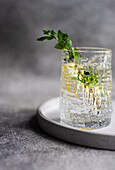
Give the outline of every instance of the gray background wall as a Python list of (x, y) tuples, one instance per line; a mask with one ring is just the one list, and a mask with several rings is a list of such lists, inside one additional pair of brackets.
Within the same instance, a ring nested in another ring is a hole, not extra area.
[(63, 0), (17, 0), (0, 0), (0, 66), (1, 72), (11, 72), (27, 74), (27, 73), (35, 75), (40, 76), (52, 77), (58, 79), (60, 75), (60, 66), (61, 62), (60, 51), (53, 48), (55, 42), (37, 42), (36, 38), (42, 36), (42, 29), (54, 29), (56, 30), (61, 29), (66, 32), (70, 34), (70, 39), (72, 39), (74, 46), (89, 46), (104, 47), (112, 49), (113, 53), (113, 77), (115, 81), (114, 69), (115, 71), (115, 65), (114, 67), (115, 59), (114, 55), (115, 53), (115, 1), (113, 0)]

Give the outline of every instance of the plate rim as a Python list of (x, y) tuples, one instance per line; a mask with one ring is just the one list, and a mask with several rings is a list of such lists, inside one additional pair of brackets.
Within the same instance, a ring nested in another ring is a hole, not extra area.
[[(43, 114), (41, 108), (47, 103), (49, 103), (54, 100), (59, 100), (59, 97), (56, 97), (52, 98), (48, 100), (47, 100), (44, 102), (43, 102), (38, 106), (37, 111), (37, 116), (39, 113), (39, 116), (46, 120), (46, 121), (58, 126), (68, 129), (70, 129), (74, 131), (76, 131), (82, 133), (96, 135), (106, 136), (110, 136), (113, 137), (111, 136), (115, 137), (115, 135), (111, 134), (103, 134), (103, 132), (97, 133), (98, 130), (101, 130), (101, 128), (93, 129), (81, 129), (77, 127), (73, 127), (69, 125), (63, 124), (60, 122), (60, 123), (48, 118), (48, 117)], [(108, 127), (104, 127), (102, 128), (106, 128)]]
[[(38, 126), (44, 131), (51, 136), (59, 139), (63, 141), (67, 142), (71, 144), (87, 147), (91, 148), (102, 149), (108, 150), (115, 151), (115, 135), (113, 134), (107, 134), (102, 132), (97, 133), (97, 130), (99, 129), (91, 130), (86, 130), (74, 127), (72, 127), (68, 125), (63, 125), (58, 122), (57, 122), (54, 120), (52, 120), (43, 114), (41, 109), (39, 109), (47, 103), (48, 105), (50, 102), (50, 109), (51, 107), (51, 102), (54, 100), (58, 100), (59, 103), (59, 97), (57, 97), (47, 100), (41, 104), (39, 106), (37, 109), (37, 116)], [(52, 108), (56, 110), (60, 107), (56, 107), (59, 105), (55, 105), (57, 106)], [(50, 113), (51, 110), (49, 110), (49, 114)], [(44, 110), (43, 111), (44, 113)], [(47, 111), (46, 112), (47, 114)], [(114, 129), (114, 126), (113, 127)]]

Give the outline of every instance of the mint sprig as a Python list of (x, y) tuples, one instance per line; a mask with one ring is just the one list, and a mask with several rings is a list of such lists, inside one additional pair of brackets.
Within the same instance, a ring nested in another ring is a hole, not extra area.
[[(72, 47), (72, 42), (69, 38), (69, 34), (65, 33), (64, 34), (61, 30), (57, 30), (59, 31), (57, 32), (53, 30), (49, 30), (47, 28), (46, 30), (42, 30), (44, 35), (45, 35), (45, 36), (38, 38), (37, 41), (52, 40), (53, 40), (53, 39), (58, 41), (56, 45), (55, 44), (54, 48), (62, 50), (67, 50), (69, 54), (69, 61), (73, 61), (74, 58), (75, 63), (78, 64), (78, 59), (83, 57), (82, 56), (80, 53), (79, 53), (77, 48), (76, 47)], [(78, 68), (78, 73), (77, 77), (71, 77), (72, 80), (77, 80), (84, 84), (84, 86), (87, 86), (92, 87), (93, 83), (96, 86), (98, 86), (99, 74), (98, 72), (93, 73), (93, 69), (90, 65), (89, 67), (83, 68)], [(84, 73), (82, 73), (82, 70), (84, 70)], [(66, 57), (66, 61), (68, 60)], [(101, 76), (102, 78), (104, 77), (102, 76)], [(75, 68), (76, 70), (76, 67)]]
[(78, 51), (77, 53), (78, 49), (74, 47), (74, 50), (76, 50), (76, 52), (75, 51), (73, 52), (72, 42), (73, 41), (69, 40), (69, 34), (65, 33), (64, 34), (61, 30), (57, 30), (59, 31), (57, 32), (53, 30), (48, 30), (48, 29), (46, 30), (42, 30), (44, 35), (45, 35), (45, 36), (38, 38), (37, 41), (52, 40), (54, 39), (58, 41), (58, 42), (54, 47), (54, 48), (64, 50), (68, 50), (69, 55), (69, 59), (75, 58), (79, 58), (79, 56), (82, 57), (80, 53)]
[[(90, 66), (83, 68), (78, 68), (78, 72), (77, 77), (73, 77), (70, 79), (75, 80), (77, 80), (81, 82), (82, 84), (83, 82), (85, 86), (93, 87), (92, 86), (94, 83), (95, 87), (99, 86), (99, 82), (98, 81), (100, 77), (98, 72), (96, 70), (98, 69), (96, 67), (94, 68), (95, 72), (94, 72), (92, 67)], [(103, 80), (103, 75), (101, 75), (101, 79)]]
[[(68, 39), (69, 35), (67, 33), (63, 33), (61, 30), (57, 30), (59, 31), (57, 32), (53, 30), (47, 30), (49, 29), (45, 30), (42, 30), (44, 35), (48, 35), (46, 36), (44, 36), (37, 39), (37, 41), (42, 41), (46, 40), (44, 39), (49, 40), (48, 37), (52, 37), (52, 39), (55, 39), (59, 42), (56, 44), (59, 44), (62, 50), (63, 49), (65, 48), (66, 50), (65, 45), (66, 47)], [(59, 48), (57, 47), (57, 49), (61, 49)]]

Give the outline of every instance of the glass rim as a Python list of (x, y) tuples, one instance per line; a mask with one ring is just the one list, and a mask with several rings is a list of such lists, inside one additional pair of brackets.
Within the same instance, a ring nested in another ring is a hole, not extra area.
[(73, 50), (75, 49), (69, 50), (65, 49), (61, 51), (66, 51), (64, 52), (69, 51), (74, 51), (84, 53), (108, 53), (106, 54), (111, 53), (112, 53), (112, 50), (107, 48), (95, 47), (75, 47), (79, 50)]

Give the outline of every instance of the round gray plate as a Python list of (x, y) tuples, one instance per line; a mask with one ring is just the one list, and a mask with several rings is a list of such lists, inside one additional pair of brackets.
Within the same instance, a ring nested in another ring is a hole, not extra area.
[(91, 130), (83, 130), (78, 128), (72, 127), (68, 125), (62, 124), (59, 119), (59, 98), (55, 98), (50, 100), (49, 100), (44, 103), (38, 108), (37, 113), (39, 126), (46, 132), (51, 135), (63, 140), (66, 141), (76, 144), (90, 147), (106, 149), (113, 150), (115, 150), (115, 116), (114, 112), (115, 110), (115, 101), (113, 101), (113, 109), (112, 120), (111, 124), (107, 127), (99, 129)]

